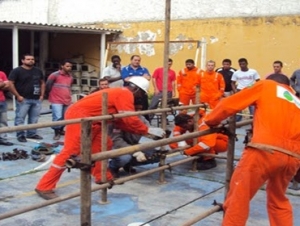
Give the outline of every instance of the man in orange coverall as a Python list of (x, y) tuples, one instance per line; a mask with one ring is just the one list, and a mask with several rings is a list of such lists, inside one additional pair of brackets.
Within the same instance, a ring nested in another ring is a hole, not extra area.
[(206, 71), (202, 71), (201, 73), (200, 80), (200, 102), (203, 103), (207, 103), (211, 109), (213, 109), (221, 99), (221, 98), (224, 94), (225, 86), (225, 82), (223, 76), (219, 73), (214, 71), (215, 66), (215, 62), (211, 60), (207, 62), (206, 67)]
[[(102, 106), (101, 101), (103, 93), (107, 93), (108, 97), (108, 114), (114, 114), (134, 111), (134, 97), (140, 98), (149, 87), (149, 81), (141, 76), (133, 76), (129, 81), (129, 86), (122, 88), (112, 88), (99, 91), (89, 95), (83, 98), (69, 107), (65, 115), (65, 120), (70, 119), (100, 116), (102, 113)], [(66, 126), (65, 141), (63, 150), (57, 155), (48, 171), (41, 179), (37, 185), (35, 190), (43, 199), (52, 199), (58, 197), (53, 190), (55, 187), (65, 169), (65, 162), (73, 155), (79, 156), (80, 152), (80, 147), (81, 125), (77, 123), (78, 124), (71, 124)], [(162, 137), (165, 132), (160, 128), (147, 127), (137, 116), (132, 116), (116, 120), (118, 125), (122, 130), (143, 135), (150, 134)], [(101, 152), (101, 125), (99, 121), (92, 124), (92, 138), (91, 153)], [(101, 183), (101, 162), (97, 161), (91, 172), (94, 177), (96, 183)], [(107, 180), (112, 180), (113, 176), (109, 170), (107, 170)], [(109, 151), (112, 146), (112, 142), (109, 137), (107, 147)]]
[(247, 145), (231, 179), (229, 192), (227, 195), (224, 205), (225, 216), (223, 222), (224, 226), (246, 225), (247, 217), (248, 219), (250, 201), (261, 186), (266, 182), (267, 203), (267, 207), (270, 224), (272, 226), (290, 226), (294, 225), (291, 205), (285, 194), (287, 187), (300, 166), (300, 126), (300, 100), (295, 96), (294, 92), (290, 87), (288, 78), (279, 74), (272, 74), (265, 80), (255, 83), (252, 87), (248, 87), (237, 93), (229, 97), (224, 98), (211, 113), (207, 115), (204, 121), (209, 127), (217, 126), (221, 121), (245, 108), (250, 105), (254, 105), (256, 108), (254, 115), (253, 126), (253, 136), (251, 140)]
[(189, 105), (191, 100), (193, 104), (194, 102), (195, 104), (196, 90), (196, 85), (199, 85), (200, 72), (203, 70), (196, 68), (192, 59), (187, 59), (185, 62), (186, 66), (186, 68), (181, 69), (178, 76), (177, 77), (177, 88), (179, 95), (179, 101), (184, 105)]
[[(189, 145), (193, 147), (184, 150), (183, 154), (191, 156), (196, 155), (200, 153), (205, 153), (216, 154), (220, 152), (224, 152), (227, 151), (228, 142), (228, 138), (226, 135), (219, 133), (214, 133), (203, 136), (198, 137), (198, 141), (197, 145), (193, 146), (193, 140), (194, 139), (190, 139), (182, 142), (174, 143), (168, 145), (173, 149), (184, 146)], [(179, 136), (187, 132), (194, 132), (194, 120), (192, 116), (187, 114), (181, 113), (175, 117), (175, 126), (173, 130), (173, 137)], [(207, 170), (213, 168), (217, 166), (215, 158), (207, 156), (203, 156), (199, 162), (197, 169), (200, 170)], [(198, 122), (198, 130), (201, 131), (209, 129), (209, 128), (203, 121), (204, 111), (200, 113), (200, 118)]]

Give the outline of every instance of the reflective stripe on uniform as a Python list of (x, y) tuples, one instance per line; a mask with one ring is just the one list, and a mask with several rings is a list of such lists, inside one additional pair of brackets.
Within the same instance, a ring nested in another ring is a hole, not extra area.
[(53, 163), (52, 162), (52, 166), (55, 168), (60, 169), (65, 169), (67, 167), (63, 166), (59, 166)]
[(204, 149), (207, 150), (211, 149), (210, 148), (209, 146), (202, 142), (199, 142), (198, 145)]

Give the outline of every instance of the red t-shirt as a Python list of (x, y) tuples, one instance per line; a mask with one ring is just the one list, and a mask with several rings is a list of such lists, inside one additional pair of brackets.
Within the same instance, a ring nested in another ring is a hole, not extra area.
[[(156, 85), (159, 91), (162, 91), (163, 89), (163, 67), (159, 68), (157, 68), (154, 72), (152, 77), (155, 78)], [(168, 71), (168, 91), (173, 91), (172, 84), (176, 79), (176, 74), (174, 70), (170, 69)]]
[[(1, 82), (8, 81), (6, 74), (4, 72), (0, 71), (0, 80)], [(0, 90), (0, 102), (6, 101), (5, 100), (5, 96), (3, 90)]]

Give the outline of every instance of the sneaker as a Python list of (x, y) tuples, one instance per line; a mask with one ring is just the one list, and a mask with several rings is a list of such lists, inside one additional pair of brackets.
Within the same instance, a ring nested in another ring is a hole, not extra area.
[(22, 135), (22, 136), (17, 137), (17, 140), (20, 142), (27, 142), (27, 138), (26, 140), (25, 136)]
[(60, 130), (59, 133), (60, 135), (64, 136), (65, 135), (65, 131), (64, 130)]
[(124, 171), (129, 174), (136, 174), (137, 172), (137, 170), (130, 165), (132, 164), (127, 164), (123, 166)]
[(207, 159), (209, 160), (204, 160), (206, 161), (201, 162), (197, 168), (199, 170), (208, 170), (216, 167), (217, 165), (216, 160), (214, 159)]
[(14, 145), (14, 144), (5, 140), (1, 139), (0, 140), (0, 145), (10, 146)]
[(55, 133), (53, 139), (54, 140), (59, 140), (61, 135), (59, 130), (55, 130), (54, 133)]
[(54, 199), (55, 198), (60, 197), (58, 196), (57, 196), (53, 190), (46, 191), (42, 191), (37, 189), (35, 189), (36, 193), (41, 197), (46, 200)]
[(35, 139), (40, 140), (44, 138), (36, 134), (35, 135), (29, 136), (26, 137), (30, 139)]

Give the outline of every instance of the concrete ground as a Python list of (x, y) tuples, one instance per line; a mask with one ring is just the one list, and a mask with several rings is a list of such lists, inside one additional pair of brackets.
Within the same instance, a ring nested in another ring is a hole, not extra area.
[[(125, 226), (135, 222), (143, 222), (153, 226), (178, 226), (199, 214), (204, 212), (211, 208), (214, 200), (222, 203), (224, 198), (224, 185), (226, 166), (226, 160), (218, 159), (216, 168), (200, 172), (191, 172), (191, 162), (173, 168), (171, 172), (166, 171), (166, 184), (157, 184), (158, 177), (157, 173), (127, 182), (122, 185), (117, 185), (108, 191), (108, 197), (109, 203), (104, 205), (99, 203), (100, 199), (100, 193), (95, 191), (92, 195), (92, 225), (103, 226)], [(29, 159), (24, 160), (8, 161), (0, 161), (0, 215), (9, 211), (44, 202), (34, 191), (35, 185), (48, 167), (48, 165), (39, 170), (27, 174), (23, 174), (43, 164)], [(63, 226), (80, 225), (80, 198), (75, 198), (70, 200), (52, 205), (6, 219), (0, 221), (0, 226), (9, 226), (13, 225), (24, 226)], [(266, 200), (265, 190), (260, 190), (256, 195), (251, 203), (251, 210), (247, 226), (260, 226), (269, 225), (265, 206)], [(56, 191), (58, 195), (64, 196), (79, 190), (79, 170), (73, 170), (69, 173), (65, 172), (60, 181)], [(29, 152), (37, 145), (36, 141), (30, 140), (26, 143), (20, 143), (16, 140), (15, 134), (10, 133), (7, 138), (16, 145), (9, 147), (1, 146), (0, 153), (10, 151), (15, 148), (20, 148)], [(299, 191), (289, 189), (287, 192), (293, 206), (295, 222), (300, 222), (300, 212)], [(223, 217), (223, 212), (217, 212), (196, 224), (203, 226), (220, 225)], [(243, 147), (242, 143), (246, 128), (237, 129), (237, 134), (239, 139), (236, 143), (236, 155), (240, 155)], [(53, 132), (50, 128), (38, 129), (38, 133), (44, 137), (43, 142), (52, 143)], [(184, 158), (178, 154), (167, 158), (167, 162), (172, 162)], [(153, 163), (152, 165), (142, 166), (135, 168), (140, 172), (158, 165)], [(51, 121), (51, 115), (42, 115), (39, 122)], [(13, 126), (14, 112), (9, 111), (9, 125)], [(45, 100), (43, 109), (48, 109), (48, 104)]]

